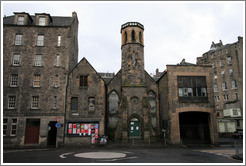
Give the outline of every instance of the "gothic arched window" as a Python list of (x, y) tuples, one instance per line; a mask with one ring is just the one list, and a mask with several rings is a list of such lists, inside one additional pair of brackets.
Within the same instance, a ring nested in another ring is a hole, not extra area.
[(128, 43), (127, 42), (127, 32), (125, 30), (125, 39), (124, 44)]
[(132, 42), (135, 42), (136, 38), (135, 40), (135, 31), (133, 29), (131, 34), (132, 40)]
[(116, 92), (114, 91), (112, 91), (109, 96), (109, 112), (112, 113), (117, 113), (118, 112), (118, 108), (119, 98)]
[(139, 32), (139, 42), (142, 43), (142, 34), (143, 33)]

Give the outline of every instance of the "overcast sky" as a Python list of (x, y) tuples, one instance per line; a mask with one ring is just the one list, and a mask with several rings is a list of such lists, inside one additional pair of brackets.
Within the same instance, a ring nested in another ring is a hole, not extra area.
[(196, 58), (209, 50), (212, 42), (218, 43), (220, 39), (225, 44), (237, 42), (237, 37), (241, 35), (244, 39), (244, 29), (245, 1), (237, 2), (199, 2), (151, 2), (100, 2), (96, 1), (92, 2), (71, 2), (67, 1), (63, 2), (20, 2), (2, 2), (2, 16), (8, 16), (13, 15), (13, 12), (26, 12), (33, 16), (36, 13), (48, 13), (52, 16), (72, 16), (72, 12), (76, 10), (79, 21), (79, 62), (84, 56), (98, 72), (113, 72), (117, 73), (121, 66), (121, 35), (120, 33), (121, 25), (129, 21), (139, 22), (144, 25), (144, 44), (145, 68), (148, 73), (154, 73), (157, 67), (161, 71), (165, 70), (167, 64), (179, 64), (184, 57), (187, 62), (196, 63)]

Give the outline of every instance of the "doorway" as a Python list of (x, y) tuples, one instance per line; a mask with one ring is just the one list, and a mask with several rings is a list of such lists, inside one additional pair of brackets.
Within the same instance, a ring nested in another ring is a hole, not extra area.
[(24, 144), (37, 144), (39, 143), (39, 139), (40, 123), (40, 119), (26, 119), (25, 137)]
[(140, 121), (136, 118), (132, 118), (130, 122), (129, 129), (130, 137), (135, 138), (140, 138), (141, 136), (141, 125)]
[(57, 121), (50, 121), (48, 125), (48, 135), (47, 142), (47, 146), (56, 146), (57, 131), (57, 129), (56, 125)]
[(201, 112), (184, 112), (179, 114), (180, 133), (180, 137), (182, 141), (183, 144), (201, 144), (206, 143), (204, 144), (210, 143), (210, 128), (209, 130), (210, 115), (209, 113)]

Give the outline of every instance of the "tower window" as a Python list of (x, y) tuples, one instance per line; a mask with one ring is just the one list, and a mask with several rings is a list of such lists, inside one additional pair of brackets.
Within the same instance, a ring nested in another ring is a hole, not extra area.
[(128, 43), (127, 42), (127, 32), (125, 32), (125, 39), (124, 44)]
[(142, 43), (142, 34), (143, 33), (139, 32), (139, 42)]
[(136, 38), (135, 40), (135, 31), (133, 29), (131, 34), (132, 38), (132, 42), (135, 42)]

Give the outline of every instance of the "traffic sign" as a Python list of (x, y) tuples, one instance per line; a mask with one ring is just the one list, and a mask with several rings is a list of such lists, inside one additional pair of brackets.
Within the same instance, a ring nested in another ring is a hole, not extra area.
[(56, 127), (58, 128), (61, 127), (61, 123), (56, 123)]

